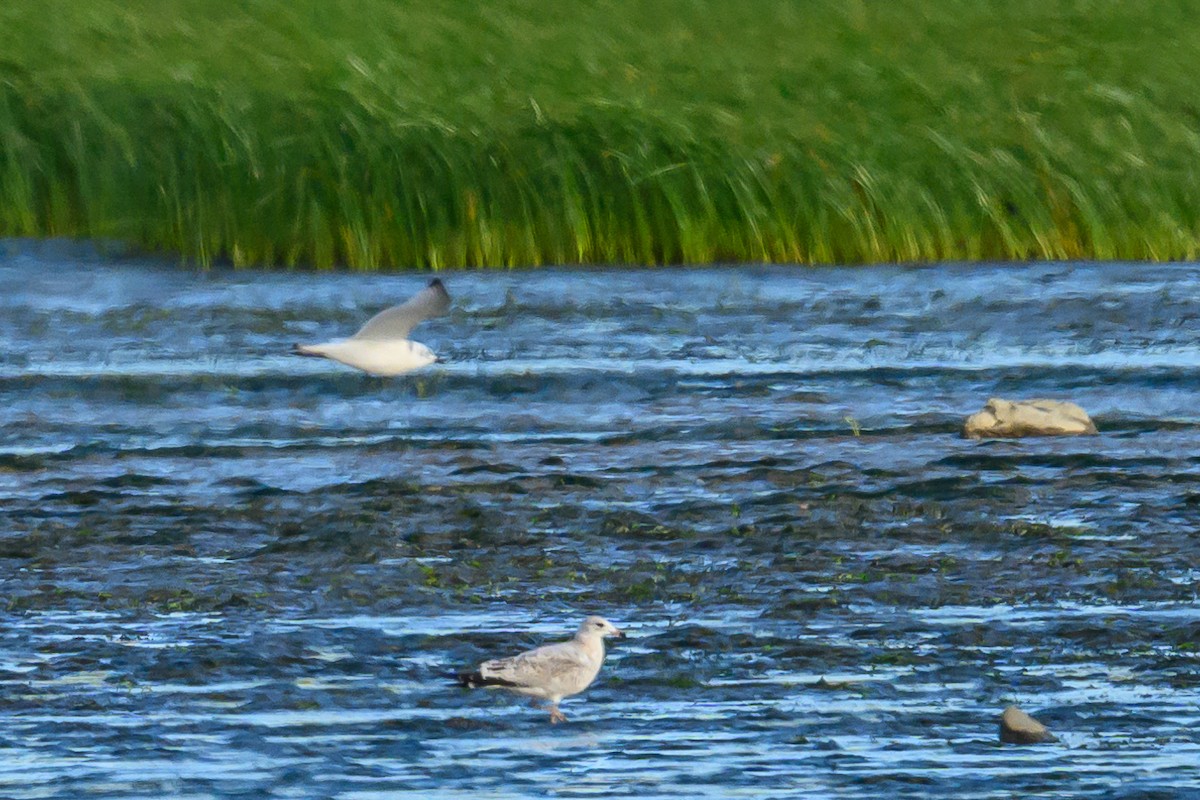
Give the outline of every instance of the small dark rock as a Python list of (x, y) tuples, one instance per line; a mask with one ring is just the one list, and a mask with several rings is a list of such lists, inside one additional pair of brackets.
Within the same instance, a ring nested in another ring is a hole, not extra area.
[(1004, 743), (1019, 744), (1030, 744), (1057, 741), (1056, 737), (1049, 731), (1047, 727), (1013, 704), (1006, 708), (1001, 715), (999, 730), (1000, 741)]

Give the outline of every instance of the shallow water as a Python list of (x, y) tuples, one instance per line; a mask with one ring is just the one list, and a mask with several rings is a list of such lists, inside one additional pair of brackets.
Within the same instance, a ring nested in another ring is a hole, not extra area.
[[(351, 333), (366, 314), (421, 287), (423, 276), (193, 273), (150, 262), (101, 261), (70, 248), (9, 242), (0, 250), (0, 796), (11, 798), (142, 797), (852, 797), (860, 798), (1183, 797), (1199, 794), (1200, 732), (1200, 456), (1197, 452), (1200, 265), (947, 266), (934, 268), (546, 271), (445, 275), (455, 310), (417, 331), (448, 363), (406, 379), (374, 379), (328, 362), (286, 356), (290, 343)], [(564, 704), (567, 726), (502, 695), (453, 689), (445, 676), (480, 659), (565, 636), (584, 613), (604, 613), (633, 635), (613, 649), (596, 686)], [(961, 441), (957, 428), (989, 395), (1070, 397), (1094, 414), (1100, 437), (1004, 442)], [(996, 718), (1013, 701), (1045, 720), (1062, 741), (1032, 748), (997, 745)]]

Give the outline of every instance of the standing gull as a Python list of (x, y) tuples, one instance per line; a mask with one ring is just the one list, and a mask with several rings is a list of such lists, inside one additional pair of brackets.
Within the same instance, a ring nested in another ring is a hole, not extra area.
[(533, 706), (538, 707), (538, 700), (549, 701), (550, 723), (565, 722), (566, 718), (557, 707), (563, 698), (582, 692), (596, 679), (605, 656), (604, 637), (625, 638), (625, 634), (601, 616), (589, 616), (580, 626), (572, 640), (536, 648), (513, 657), (486, 661), (475, 672), (459, 674), (458, 679), (463, 688), (496, 687), (533, 698)]
[(359, 331), (349, 338), (311, 345), (295, 345), (292, 352), (298, 355), (328, 358), (378, 376), (398, 376), (439, 360), (426, 345), (406, 339), (411, 330), (424, 320), (446, 313), (450, 306), (450, 298), (442, 282), (435, 278), (426, 287), (403, 303), (384, 310), (367, 321)]

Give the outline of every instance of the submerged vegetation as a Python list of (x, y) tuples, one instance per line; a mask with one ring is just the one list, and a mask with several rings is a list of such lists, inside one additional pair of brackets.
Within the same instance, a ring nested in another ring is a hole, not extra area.
[(234, 4), (199, 0), (18, 0), (0, 5), (0, 236), (78, 236), (121, 241), (208, 262), (377, 268), (734, 261), (861, 262), (957, 259), (1094, 258), (1171, 259), (1200, 256), (1200, 88), (1184, 65), (1200, 62), (1200, 2), (897, 2), (753, 0), (737, 3), (620, 0), (558, 5), (522, 0), (425, 4), (396, 0), (248, 0)]

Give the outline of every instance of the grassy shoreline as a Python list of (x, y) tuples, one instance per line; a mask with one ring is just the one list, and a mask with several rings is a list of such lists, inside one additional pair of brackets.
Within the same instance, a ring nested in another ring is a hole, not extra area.
[(600, 2), (552, 10), (535, 2), (415, 4), (393, 0), (347, 0), (336, 7), (314, 0), (254, 0), (220, 5), (198, 0), (55, 0), (48, 5), (21, 0), (0, 11), (0, 236), (70, 236), (122, 241), (204, 262), (369, 269), (591, 263), (633, 264), (743, 262), (837, 263), (1044, 258), (1179, 260), (1200, 256), (1200, 90), (1183, 65), (1200, 62), (1200, 3), (1098, 2), (888, 2), (753, 0), (729, 6), (682, 0)]

